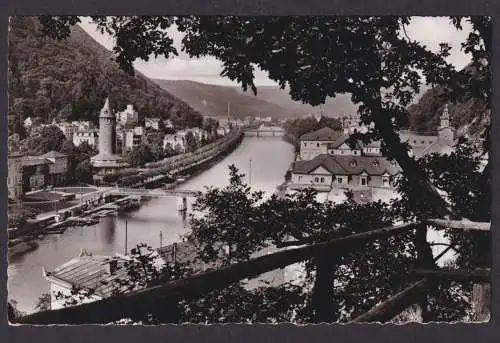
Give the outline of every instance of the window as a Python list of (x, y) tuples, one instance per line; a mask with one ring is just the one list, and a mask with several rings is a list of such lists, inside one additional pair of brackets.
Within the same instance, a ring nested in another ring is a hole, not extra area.
[(321, 183), (324, 183), (324, 177), (321, 177)]
[(376, 167), (377, 166), (379, 165), (379, 162), (376, 160), (375, 159), (372, 163), (372, 165)]
[(300, 176), (302, 175), (298, 176), (298, 180), (302, 180), (302, 176)]
[(423, 140), (422, 139), (421, 144), (425, 144), (425, 141)]
[(317, 177), (315, 177), (315, 182), (319, 182), (319, 178)]
[(416, 140), (414, 140), (413, 143), (416, 144)]
[(361, 185), (364, 186), (368, 183), (367, 182), (366, 177), (361, 177), (360, 182), (361, 180)]
[(317, 147), (321, 146), (319, 145), (321, 144), (317, 143)]
[(388, 178), (388, 177), (382, 177), (382, 180), (383, 186), (388, 186), (389, 181)]
[(337, 179), (337, 183), (341, 184), (343, 181), (342, 177), (338, 177)]

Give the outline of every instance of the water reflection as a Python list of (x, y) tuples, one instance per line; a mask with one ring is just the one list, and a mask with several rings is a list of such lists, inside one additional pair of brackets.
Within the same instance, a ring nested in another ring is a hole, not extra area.
[(116, 225), (115, 218), (111, 216), (107, 217), (101, 218), (100, 223), (100, 229), (102, 234), (103, 240), (106, 244), (111, 244), (113, 243), (115, 239), (116, 229)]

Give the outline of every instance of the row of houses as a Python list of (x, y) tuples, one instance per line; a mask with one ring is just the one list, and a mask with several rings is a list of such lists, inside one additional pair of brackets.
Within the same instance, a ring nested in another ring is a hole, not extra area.
[[(349, 139), (352, 128), (363, 128), (355, 118), (343, 118), (343, 131), (337, 131), (325, 127), (313, 132), (307, 133), (300, 137), (300, 151), (291, 169), (291, 189), (298, 189), (311, 186), (320, 191), (329, 191), (333, 188), (345, 188), (376, 187), (391, 188), (400, 171), (399, 165), (394, 161), (388, 161), (382, 154), (382, 145), (380, 141), (375, 141), (365, 144), (359, 140), (353, 141)], [(433, 153), (448, 154), (453, 151), (456, 143), (456, 132), (450, 125), (448, 107), (444, 106), (440, 126), (435, 134), (423, 135), (409, 131), (400, 131), (400, 140), (409, 145), (409, 155), (418, 158)]]

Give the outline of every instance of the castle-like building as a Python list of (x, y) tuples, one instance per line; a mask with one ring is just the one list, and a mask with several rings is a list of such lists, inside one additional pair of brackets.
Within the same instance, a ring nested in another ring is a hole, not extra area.
[(100, 112), (99, 121), (99, 134), (98, 147), (99, 153), (91, 158), (91, 163), (96, 172), (94, 176), (95, 180), (100, 180), (104, 175), (116, 172), (116, 170), (124, 168), (129, 166), (120, 155), (116, 154), (116, 117), (112, 112), (109, 102), (109, 98), (107, 98), (103, 107)]
[[(333, 188), (377, 187), (388, 188), (392, 187), (394, 179), (400, 172), (400, 166), (394, 161), (389, 162), (381, 153), (381, 141), (376, 141), (366, 144), (360, 141), (352, 142), (348, 141), (350, 132), (346, 126), (354, 125), (358, 128), (358, 121), (348, 118), (344, 122), (344, 131), (335, 131), (327, 127), (322, 128), (313, 132), (307, 133), (300, 137), (300, 152), (292, 167), (292, 183), (290, 187), (298, 189), (308, 187), (312, 187), (319, 191), (329, 191)], [(453, 151), (456, 140), (456, 130), (450, 126), (450, 118), (447, 105), (445, 105), (440, 120), (440, 124), (436, 135), (423, 135), (409, 131), (400, 131), (401, 142), (406, 142), (410, 147), (409, 155), (419, 158), (432, 153), (448, 154)]]

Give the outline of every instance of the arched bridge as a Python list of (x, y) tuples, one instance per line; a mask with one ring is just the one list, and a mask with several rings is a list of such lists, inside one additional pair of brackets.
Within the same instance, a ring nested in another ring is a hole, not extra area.
[(128, 188), (118, 187), (110, 190), (110, 192), (114, 194), (125, 195), (138, 195), (160, 197), (179, 197), (177, 198), (195, 197), (199, 193), (198, 191), (188, 190), (170, 190), (157, 188), (155, 189), (133, 188)]

